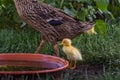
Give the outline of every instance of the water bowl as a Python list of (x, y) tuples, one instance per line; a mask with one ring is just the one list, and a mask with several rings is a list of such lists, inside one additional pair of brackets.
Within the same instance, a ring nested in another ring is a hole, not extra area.
[(0, 56), (0, 75), (23, 75), (38, 74), (40, 75), (48, 73), (52, 74), (53, 73), (55, 74), (60, 72), (64, 70), (68, 67), (68, 61), (65, 60), (59, 57), (42, 54), (38, 54), (26, 53), (1, 53)]

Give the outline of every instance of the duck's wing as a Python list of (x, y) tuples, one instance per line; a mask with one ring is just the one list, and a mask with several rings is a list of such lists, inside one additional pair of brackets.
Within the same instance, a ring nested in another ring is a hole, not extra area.
[(40, 16), (50, 24), (54, 26), (57, 25), (64, 24), (66, 22), (76, 22), (76, 20), (74, 19), (75, 18), (67, 14), (61, 10), (53, 7), (44, 3), (40, 2), (39, 2), (35, 4), (35, 9), (38, 11), (36, 13)]

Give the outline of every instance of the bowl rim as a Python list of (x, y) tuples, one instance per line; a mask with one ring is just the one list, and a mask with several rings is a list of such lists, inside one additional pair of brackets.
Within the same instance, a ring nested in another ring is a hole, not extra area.
[[(36, 74), (49, 73), (61, 71), (67, 68), (69, 64), (67, 60), (64, 59), (59, 57), (46, 54), (39, 54), (33, 53), (35, 54), (31, 53), (1, 53), (0, 56), (0, 60), (5, 59), (8, 55), (9, 57), (14, 56), (12, 57), (17, 56), (17, 57), (21, 56), (25, 56), (23, 57), (27, 56), (34, 56), (36, 58), (40, 57), (40, 56), (49, 58), (53, 58), (59, 61), (60, 60), (64, 65), (62, 67), (56, 68), (45, 70), (37, 70), (33, 71), (35, 70), (31, 71), (0, 71), (0, 74)], [(6, 59), (9, 60), (9, 58)], [(5, 57), (5, 58), (4, 59), (4, 57)], [(28, 58), (29, 58), (30, 57), (28, 57)], [(34, 58), (33, 57), (33, 59), (34, 59)], [(13, 58), (13, 60), (14, 60), (14, 59)], [(17, 60), (18, 60), (18, 59), (17, 58)]]

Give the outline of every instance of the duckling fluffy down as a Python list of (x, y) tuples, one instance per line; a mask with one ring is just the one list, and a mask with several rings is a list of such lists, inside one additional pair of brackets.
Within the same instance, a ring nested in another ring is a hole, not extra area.
[(82, 56), (79, 50), (76, 48), (72, 46), (66, 46), (68, 47), (64, 46), (63, 49), (64, 53), (66, 54), (68, 59), (71, 60), (82, 60)]

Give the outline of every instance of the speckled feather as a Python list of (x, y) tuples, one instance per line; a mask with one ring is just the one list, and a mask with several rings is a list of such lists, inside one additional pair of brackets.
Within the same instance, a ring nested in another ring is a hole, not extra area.
[[(40, 2), (39, 2), (36, 0), (14, 0), (18, 13), (23, 20), (24, 21), (28, 24), (30, 25), (36, 30), (41, 33), (41, 34), (46, 40), (50, 41), (53, 45), (57, 43), (57, 41), (59, 41), (66, 37), (71, 39), (72, 38), (73, 38), (87, 30), (91, 29), (94, 25), (94, 23), (90, 23), (88, 22), (84, 23), (80, 21), (78, 21), (72, 17), (65, 13), (59, 9), (53, 7), (47, 4)], [(55, 22), (51, 24), (50, 21), (54, 21)], [(56, 24), (57, 22), (57, 25), (52, 25), (55, 24)], [(60, 22), (58, 25), (58, 21)]]

